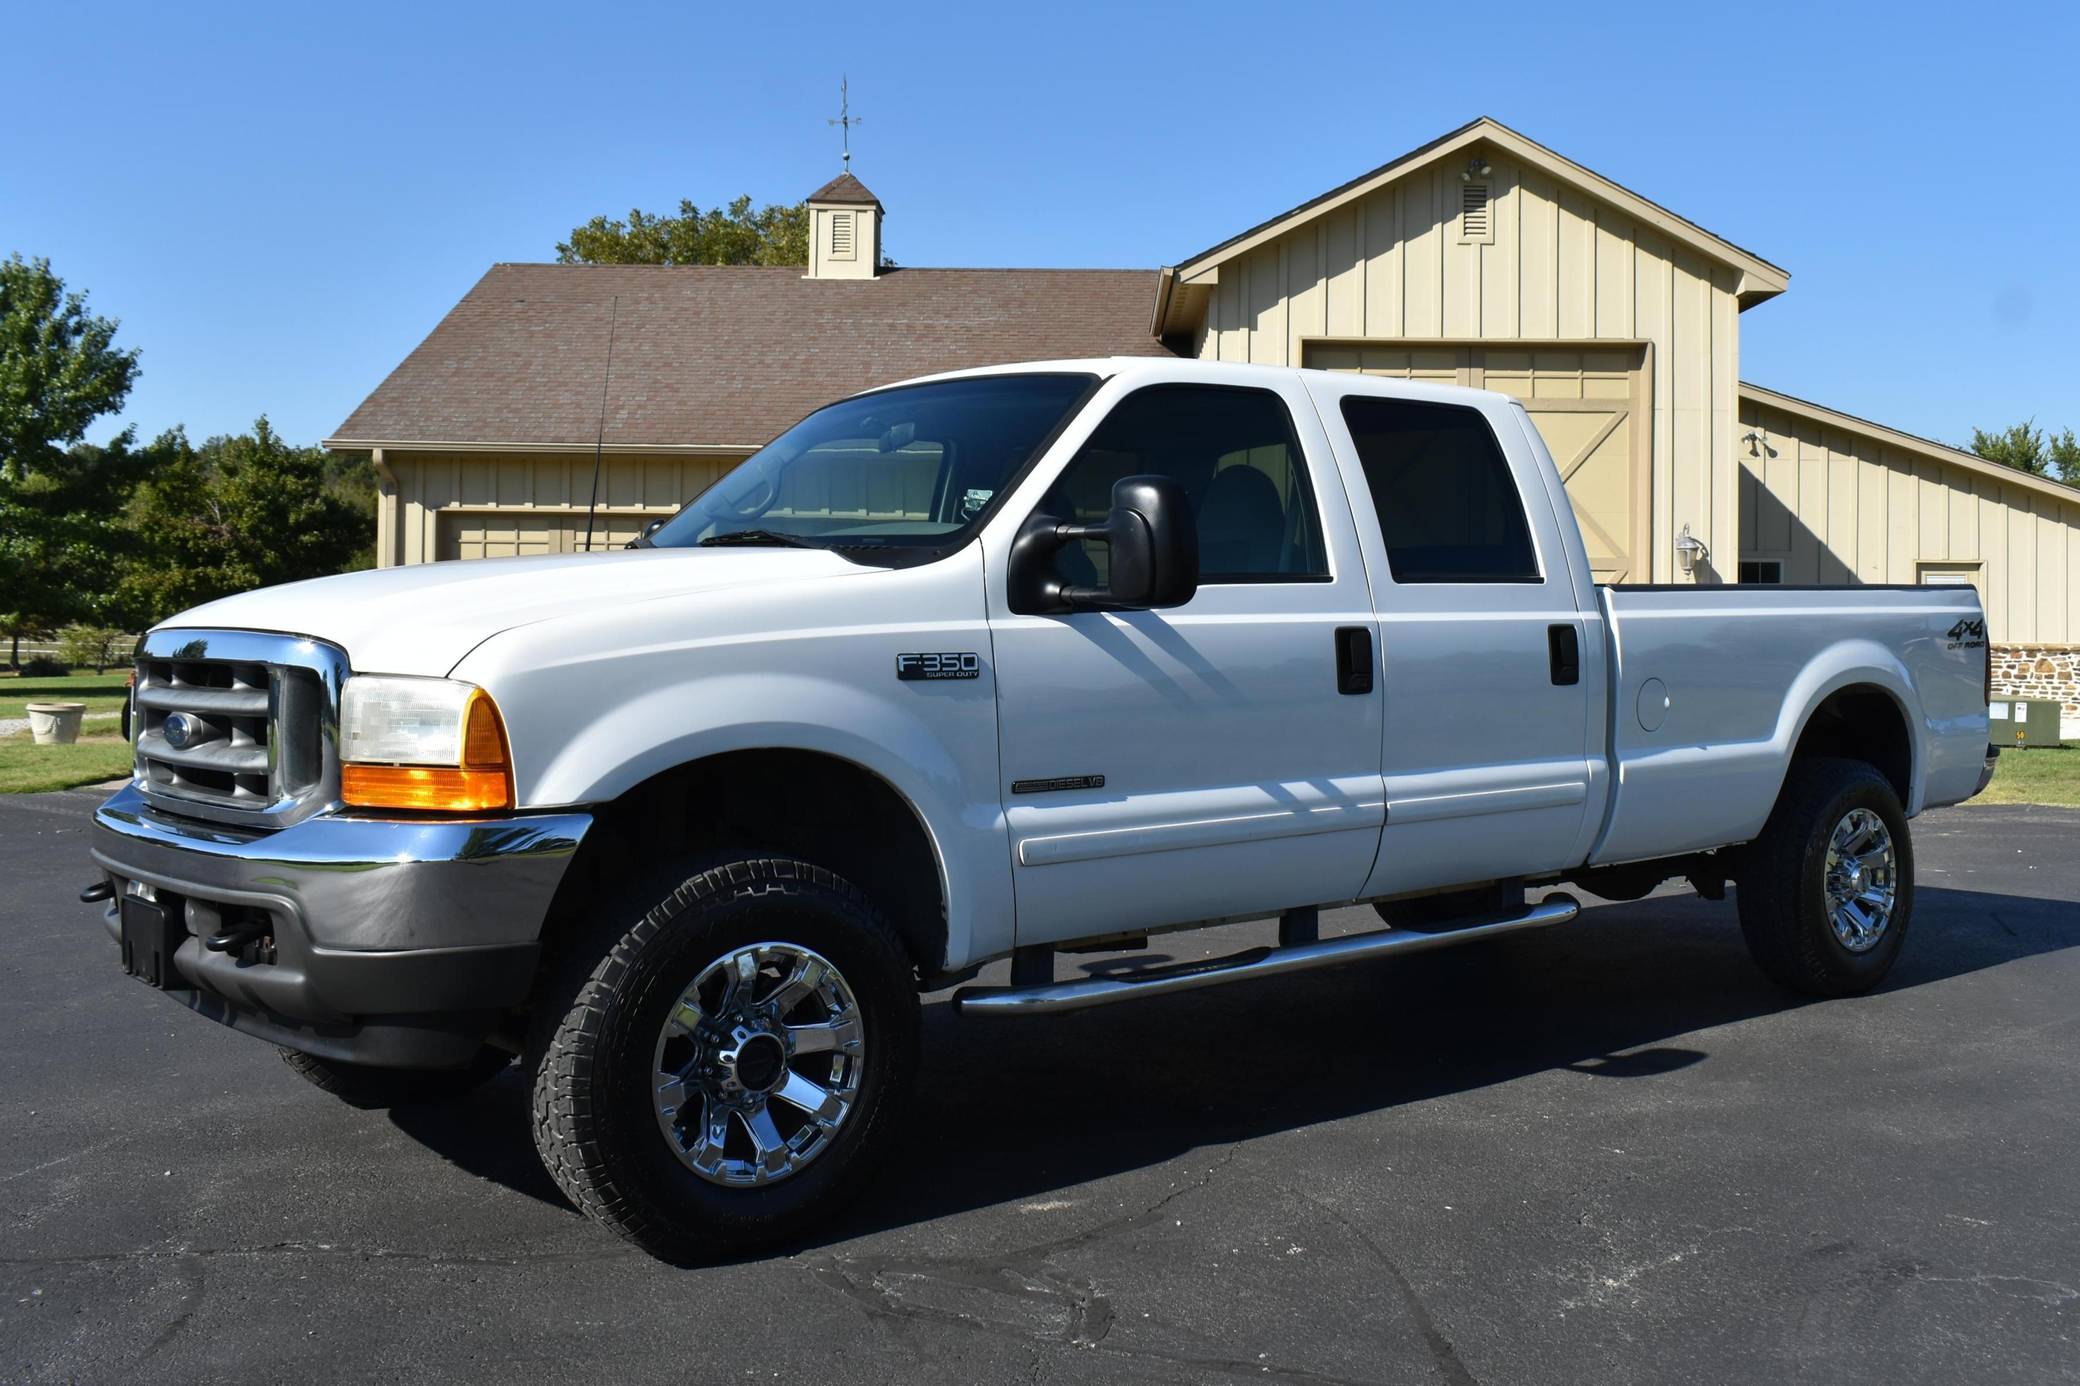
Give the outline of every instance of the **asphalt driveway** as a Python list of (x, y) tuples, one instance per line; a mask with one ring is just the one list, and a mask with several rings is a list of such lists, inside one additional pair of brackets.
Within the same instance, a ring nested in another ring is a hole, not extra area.
[[(694, 1272), (651, 1262), (572, 1213), (534, 1162), (516, 1073), (452, 1106), (358, 1114), (306, 1086), (257, 1041), (220, 1029), (124, 977), (92, 911), (77, 904), (91, 794), (0, 799), (0, 1380), (997, 1381), (2054, 1381), (2080, 1378), (2080, 811), (2004, 807), (1943, 810), (1917, 824), (1920, 894), (1913, 938), (1886, 990), (1854, 1001), (1796, 1005), (1748, 965), (1728, 905), (1675, 895), (1590, 910), (1578, 924), (1411, 958), (1048, 1019), (956, 1020), (940, 997), (927, 1007), (926, 1068), (910, 1141), (882, 1188), (813, 1247)], [(1262, 925), (1156, 940), (1156, 953), (1192, 957), (1270, 935)]]

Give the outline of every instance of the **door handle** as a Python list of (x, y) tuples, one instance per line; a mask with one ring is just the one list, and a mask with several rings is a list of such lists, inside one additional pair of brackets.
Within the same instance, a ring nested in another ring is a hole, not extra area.
[(1335, 634), (1338, 693), (1348, 695), (1364, 695), (1372, 692), (1374, 683), (1373, 670), (1372, 635), (1369, 628), (1360, 626), (1337, 627)]
[(1580, 679), (1580, 654), (1577, 628), (1572, 623), (1549, 624), (1548, 632), (1551, 684), (1558, 686), (1570, 686), (1578, 684)]

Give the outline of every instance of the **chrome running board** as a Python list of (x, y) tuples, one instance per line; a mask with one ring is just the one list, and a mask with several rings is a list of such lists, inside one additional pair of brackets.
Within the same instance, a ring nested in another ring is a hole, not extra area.
[(1138, 998), (1189, 991), (1233, 981), (1299, 972), (1377, 956), (1420, 952), (1515, 932), (1575, 920), (1581, 907), (1573, 897), (1556, 893), (1519, 914), (1442, 932), (1415, 932), (1392, 929), (1285, 947), (1261, 947), (1217, 959), (1108, 977), (1021, 987), (965, 987), (954, 994), (954, 1006), (960, 1014), (1050, 1015)]

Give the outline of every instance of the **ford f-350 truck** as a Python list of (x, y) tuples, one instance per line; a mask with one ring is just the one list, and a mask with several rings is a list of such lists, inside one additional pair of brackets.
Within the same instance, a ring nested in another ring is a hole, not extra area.
[[(676, 1261), (788, 1236), (855, 1190), (890, 1135), (918, 1059), (919, 998), (1009, 956), (1009, 985), (965, 986), (953, 1001), (973, 1026), (1566, 923), (1579, 907), (1558, 885), (1629, 900), (1677, 877), (1714, 899), (1735, 883), (1740, 927), (1760, 968), (1794, 990), (1840, 996), (1875, 986), (1901, 950), (1915, 898), (1909, 820), (1977, 793), (1990, 773), (1984, 616), (1970, 588), (1598, 587), (1557, 468), (1524, 410), (1504, 395), (1342, 374), (1140, 359), (1024, 364), (880, 388), (822, 408), (624, 551), (390, 568), (251, 592), (183, 613), (145, 637), (132, 700), (135, 777), (97, 812), (90, 887), (128, 971), (208, 1017), (273, 1043), (316, 1084), (363, 1106), (443, 1097), (523, 1062), (544, 1164), (580, 1209)], [(1156, 931), (1277, 915), (1280, 943), (1222, 960), (1055, 981), (1056, 950), (1135, 946)], [(1321, 908), (1372, 901), (1384, 928), (1322, 938)]]

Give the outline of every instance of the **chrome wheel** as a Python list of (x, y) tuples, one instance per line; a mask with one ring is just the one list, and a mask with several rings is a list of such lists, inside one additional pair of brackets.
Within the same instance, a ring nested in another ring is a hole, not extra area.
[(727, 1186), (762, 1186), (795, 1174), (826, 1150), (856, 1103), (864, 1065), (865, 1033), (859, 1005), (839, 969), (813, 951), (789, 943), (767, 942), (736, 949), (707, 966), (681, 994), (662, 1026), (654, 1051), (654, 1109), (660, 1130), (680, 1161), (705, 1180)]
[(1898, 896), (1897, 860), (1893, 839), (1883, 819), (1871, 809), (1859, 807), (1842, 816), (1830, 837), (1826, 857), (1825, 889), (1828, 918), (1837, 940), (1852, 953), (1866, 953), (1880, 942), (1891, 922)]

